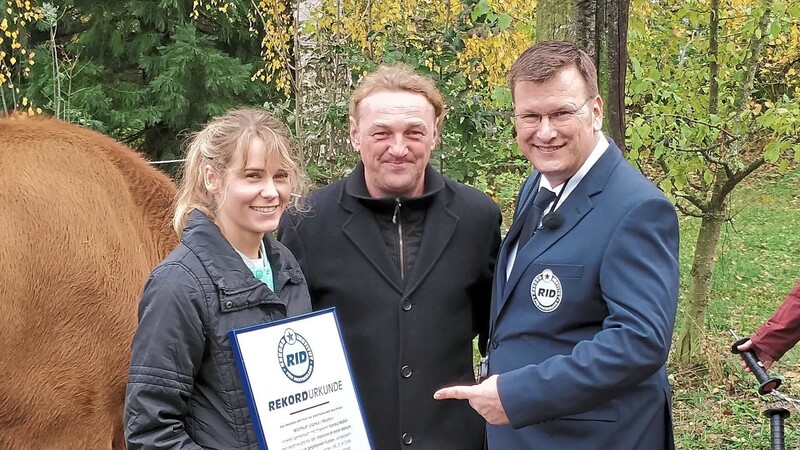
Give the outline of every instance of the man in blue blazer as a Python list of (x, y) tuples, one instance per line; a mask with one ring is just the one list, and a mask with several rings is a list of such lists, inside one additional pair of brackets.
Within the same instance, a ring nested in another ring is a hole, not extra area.
[(595, 68), (589, 56), (570, 42), (543, 42), (528, 48), (517, 60), (508, 75), (514, 103), (515, 129), (519, 146), (535, 170), (520, 189), (513, 224), (501, 246), (494, 278), (487, 379), (478, 385), (445, 388), (434, 394), (437, 399), (465, 399), (487, 420), (488, 449), (652, 450), (673, 448), (669, 386), (665, 370), (677, 308), (679, 231), (674, 207), (655, 186), (623, 159), (617, 146), (602, 135), (602, 100), (599, 96)]

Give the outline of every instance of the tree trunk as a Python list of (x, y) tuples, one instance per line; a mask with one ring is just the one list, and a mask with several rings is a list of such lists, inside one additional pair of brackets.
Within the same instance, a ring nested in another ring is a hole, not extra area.
[(294, 86), (295, 115), (294, 120), (297, 155), (298, 160), (304, 165), (306, 161), (306, 149), (305, 134), (303, 126), (304, 108), (303, 110), (305, 89), (304, 84), (304, 68), (305, 70), (304, 53), (301, 44), (300, 29), (307, 18), (301, 15), (302, 2), (298, 0), (293, 21), (294, 23), (293, 48), (293, 56), (294, 72), (293, 77), (295, 81)]
[(602, 28), (602, 22), (604, 19), (599, 9), (606, 0), (573, 0), (573, 33), (576, 44), (589, 54), (593, 56), (599, 73), (601, 73), (601, 65), (599, 62), (600, 53), (599, 48), (600, 37), (599, 32)]
[[(598, 43), (597, 41), (598, 54), (597, 61), (601, 95), (605, 102), (605, 113), (604, 124), (614, 142), (618, 145), (622, 152), (626, 155), (625, 136), (626, 132), (625, 119), (625, 85), (628, 53), (627, 46), (628, 17), (630, 5), (630, 0), (598, 0), (597, 15)], [(605, 77), (599, 74), (607, 74)]]
[(604, 129), (625, 154), (625, 119), (624, 115), (625, 83), (627, 63), (627, 39), (629, 0), (540, 0), (537, 6), (536, 41), (557, 40), (572, 40), (593, 57), (597, 69), (600, 94), (605, 103)]
[[(709, 204), (709, 211), (704, 215), (697, 240), (691, 273), (693, 281), (693, 286), (687, 307), (684, 312), (679, 340), (679, 348), (677, 358), (679, 364), (686, 365), (693, 362), (700, 353), (695, 351), (704, 327), (705, 314), (708, 304), (708, 296), (711, 287), (716, 250), (722, 223), (724, 219), (725, 203), (725, 195), (720, 203), (713, 202), (723, 184), (719, 177), (715, 180), (712, 200)], [(718, 114), (718, 67), (716, 61), (716, 57), (718, 53), (718, 44), (717, 35), (719, 26), (718, 17), (719, 5), (718, 0), (711, 0), (710, 29), (710, 40), (709, 47), (712, 58), (709, 74), (709, 114)], [(721, 133), (721, 146), (725, 145), (724, 137)]]
[(677, 360), (682, 365), (692, 363), (698, 354), (695, 350), (703, 331), (705, 316), (708, 304), (708, 296), (711, 288), (716, 252), (722, 225), (724, 221), (726, 202), (722, 202), (716, 211), (711, 211), (703, 217), (697, 239), (695, 249), (694, 259), (691, 271), (693, 284), (688, 302), (684, 310), (678, 347)]
[(574, 17), (573, 13), (575, 8), (571, 1), (557, 0), (539, 0), (536, 9), (536, 41), (539, 42), (553, 40), (576, 40), (574, 24)]

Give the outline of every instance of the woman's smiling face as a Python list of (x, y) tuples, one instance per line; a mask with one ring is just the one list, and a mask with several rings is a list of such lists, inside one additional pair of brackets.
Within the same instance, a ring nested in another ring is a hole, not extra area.
[(243, 249), (248, 247), (248, 243), (261, 240), (264, 234), (276, 230), (282, 214), (286, 208), (291, 194), (291, 185), (288, 171), (282, 167), (279, 155), (267, 155), (267, 148), (261, 140), (257, 139), (246, 150), (236, 153), (230, 162), (228, 171), (221, 183), (221, 191), (215, 195), (218, 207), (215, 212), (215, 221), (224, 235), (236, 248)]

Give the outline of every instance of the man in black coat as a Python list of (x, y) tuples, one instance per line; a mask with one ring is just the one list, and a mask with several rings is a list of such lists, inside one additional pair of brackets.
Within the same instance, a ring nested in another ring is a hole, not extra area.
[(311, 194), (310, 212), (285, 214), (279, 228), (279, 239), (295, 254), (306, 276), (315, 310), (335, 306), (375, 449), (477, 450), (483, 448), (485, 421), (464, 402), (436, 402), (432, 394), (442, 386), (473, 382), (472, 339), (479, 334), (485, 343), (491, 292), (492, 274), (499, 245), (500, 210), (484, 193), (441, 176), (429, 164), (430, 155), (438, 140), (445, 109), (444, 100), (431, 80), (402, 65), (382, 66), (363, 80), (350, 98), (350, 141), (362, 160), (347, 178)]

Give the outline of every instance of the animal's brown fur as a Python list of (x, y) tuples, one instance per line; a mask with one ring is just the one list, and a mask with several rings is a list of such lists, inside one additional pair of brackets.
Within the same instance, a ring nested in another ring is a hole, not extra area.
[(175, 185), (134, 151), (101, 134), (53, 119), (26, 119), (0, 118), (0, 449), (111, 449), (124, 447), (122, 436), (122, 413), (132, 334), (136, 326), (136, 309), (143, 285), (151, 269), (178, 243), (170, 224), (171, 208), (175, 193)]

